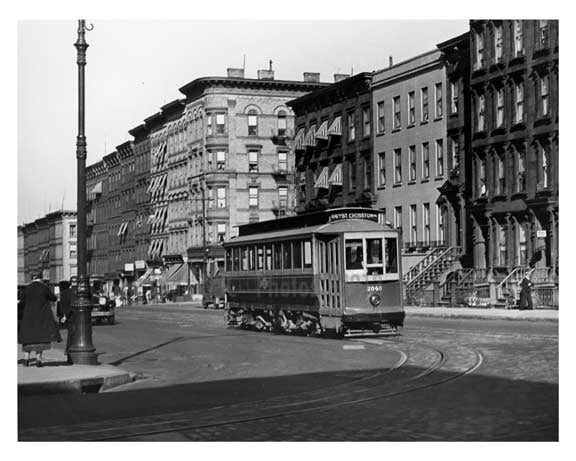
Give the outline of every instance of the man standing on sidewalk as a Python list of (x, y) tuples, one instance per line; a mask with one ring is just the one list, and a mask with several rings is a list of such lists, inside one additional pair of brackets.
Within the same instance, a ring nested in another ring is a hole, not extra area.
[(70, 345), (73, 334), (74, 323), (72, 320), (72, 314), (73, 316), (72, 304), (73, 292), (69, 281), (62, 282), (62, 287), (60, 295), (60, 307), (61, 311), (65, 318), (65, 322), (67, 326), (67, 335), (66, 348), (65, 350), (67, 354)]

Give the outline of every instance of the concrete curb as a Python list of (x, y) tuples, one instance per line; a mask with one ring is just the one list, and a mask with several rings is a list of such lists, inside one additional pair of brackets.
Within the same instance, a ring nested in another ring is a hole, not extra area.
[(529, 321), (534, 321), (559, 322), (557, 310), (554, 314), (542, 314), (538, 315), (538, 311), (529, 311), (534, 314), (526, 313), (522, 313), (515, 311), (490, 312), (490, 310), (481, 313), (475, 312), (467, 312), (456, 309), (437, 311), (429, 310), (431, 311), (415, 310), (405, 308), (406, 317), (448, 318), (455, 319), (468, 319), (491, 320), (506, 320)]
[(71, 376), (59, 378), (46, 378), (38, 377), (37, 379), (31, 378), (24, 382), (18, 382), (18, 394), (22, 396), (56, 394), (65, 394), (96, 393), (105, 391), (115, 387), (129, 383), (135, 380), (135, 375), (112, 366), (100, 365), (101, 366), (82, 367), (78, 372), (78, 376)]

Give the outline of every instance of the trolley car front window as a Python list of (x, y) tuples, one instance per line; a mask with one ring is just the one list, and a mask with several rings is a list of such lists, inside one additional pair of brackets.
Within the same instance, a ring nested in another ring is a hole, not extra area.
[(363, 243), (362, 239), (350, 239), (345, 241), (346, 263), (346, 270), (354, 270), (363, 269)]

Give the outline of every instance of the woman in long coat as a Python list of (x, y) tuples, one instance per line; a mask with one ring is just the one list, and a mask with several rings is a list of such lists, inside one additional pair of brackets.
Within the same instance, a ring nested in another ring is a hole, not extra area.
[(519, 303), (519, 310), (532, 310), (533, 308), (531, 290), (533, 283), (531, 280), (532, 273), (534, 269), (530, 269), (522, 280), (519, 285), (521, 287)]
[(42, 366), (42, 352), (51, 348), (51, 342), (55, 341), (60, 342), (62, 341), (57, 324), (54, 318), (50, 304), (50, 301), (57, 301), (56, 297), (50, 290), (41, 280), (41, 274), (34, 274), (32, 283), (25, 287), (22, 300), (24, 304), (24, 309), (22, 321), (20, 328), (18, 342), (22, 345), (22, 349), (24, 353), (24, 366), (29, 366), (30, 352), (36, 352), (37, 366)]

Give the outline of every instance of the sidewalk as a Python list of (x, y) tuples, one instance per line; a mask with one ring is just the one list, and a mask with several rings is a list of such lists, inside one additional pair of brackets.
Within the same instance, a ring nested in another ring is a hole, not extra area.
[(558, 310), (539, 309), (533, 310), (512, 310), (492, 308), (445, 307), (427, 307), (405, 306), (406, 317), (430, 317), (451, 318), (474, 319), (505, 320), (553, 321), (558, 322), (559, 314)]
[(43, 367), (37, 368), (35, 360), (35, 354), (31, 354), (33, 358), (29, 367), (23, 367), (23, 355), (19, 346), (18, 353), (18, 395), (52, 394), (61, 393), (80, 393), (97, 392), (131, 382), (134, 378), (130, 373), (110, 365), (99, 365), (95, 366), (83, 365), (71, 365), (67, 363), (67, 359), (63, 351), (59, 349), (53, 349), (43, 352)]

